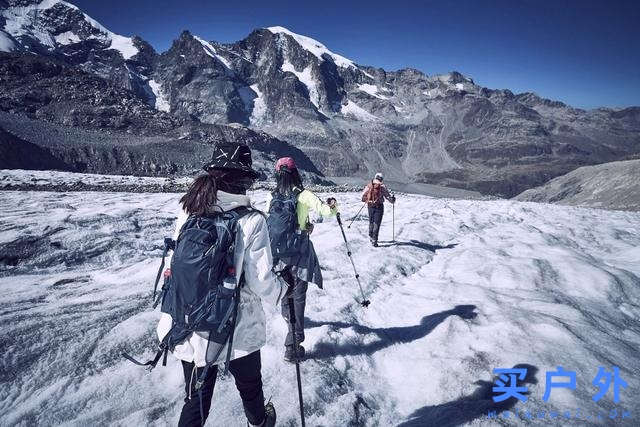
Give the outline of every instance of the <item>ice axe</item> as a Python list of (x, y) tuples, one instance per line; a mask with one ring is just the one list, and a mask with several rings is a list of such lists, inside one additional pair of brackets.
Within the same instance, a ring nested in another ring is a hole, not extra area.
[(361, 207), (360, 209), (353, 218), (350, 223), (347, 227), (349, 229), (355, 220), (359, 215), (362, 210), (366, 204), (366, 201)]
[(339, 211), (336, 215), (337, 221), (339, 225), (345, 244), (347, 250), (347, 254), (350, 260), (354, 270), (356, 281), (357, 279), (358, 286), (362, 296), (362, 301), (358, 301), (363, 307), (367, 307), (370, 305), (370, 301), (366, 299), (364, 293), (356, 267), (352, 257), (352, 253), (349, 246), (344, 230), (341, 219)]

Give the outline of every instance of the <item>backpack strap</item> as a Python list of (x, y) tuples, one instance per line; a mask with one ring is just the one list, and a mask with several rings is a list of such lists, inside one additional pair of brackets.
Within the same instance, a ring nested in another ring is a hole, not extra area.
[[(376, 185), (372, 179), (371, 181), (371, 189), (368, 195), (369, 197), (369, 201), (368, 199), (369, 204), (373, 205), (377, 204), (378, 200), (379, 200), (380, 194), (373, 193), (375, 189), (376, 191)], [(377, 192), (381, 192), (380, 186), (378, 186)]]
[(147, 370), (149, 371), (153, 370), (164, 353), (163, 361), (162, 365), (166, 366), (167, 361), (168, 349), (169, 349), (168, 340), (172, 330), (173, 330), (173, 326), (167, 333), (164, 338), (159, 345), (156, 354), (153, 359), (146, 362), (141, 362), (136, 359), (125, 352), (122, 353), (122, 356), (126, 359), (137, 365), (142, 366), (147, 366)]
[(244, 271), (241, 275), (239, 283), (236, 288), (236, 295), (234, 304), (233, 317), (233, 324), (230, 333), (229, 337), (227, 353), (225, 361), (225, 368), (224, 372), (225, 376), (228, 373), (231, 356), (233, 342), (235, 330), (237, 319), (238, 309), (240, 297), (240, 292), (245, 283)]
[[(245, 285), (244, 273), (242, 273), (238, 284), (235, 291), (235, 300), (233, 306), (233, 321), (230, 333), (227, 339), (227, 354), (225, 360), (225, 369), (223, 375), (226, 375), (228, 372), (232, 349), (237, 317), (241, 288)], [(206, 378), (209, 369), (212, 364), (207, 364), (198, 378), (195, 384), (195, 390), (200, 392)], [(222, 345), (213, 359), (214, 363), (218, 359), (225, 345)], [(229, 317), (227, 314), (224, 322), (221, 322), (221, 326), (228, 321)]]

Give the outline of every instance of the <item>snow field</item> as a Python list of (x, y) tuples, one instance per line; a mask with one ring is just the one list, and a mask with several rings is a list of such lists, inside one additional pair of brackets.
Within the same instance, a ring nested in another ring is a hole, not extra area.
[[(638, 297), (640, 293), (640, 214), (507, 201), (457, 201), (399, 194), (395, 214), (396, 245), (391, 242), (391, 205), (387, 205), (378, 249), (368, 244), (366, 215), (361, 215), (346, 231), (370, 306), (364, 310), (354, 298), (361, 299), (336, 221), (332, 218), (316, 224), (312, 237), (324, 271), (325, 290), (310, 285), (307, 299), (305, 343), (309, 357), (301, 366), (308, 425), (452, 425), (456, 424), (495, 425), (484, 416), (488, 400), (481, 395), (482, 381), (492, 381), (492, 370), (526, 363), (535, 368), (528, 403), (518, 403), (514, 409), (580, 410), (592, 413), (618, 407), (637, 413), (640, 334)], [(13, 265), (0, 264), (2, 369), (3, 384), (0, 388), (0, 424), (84, 425), (91, 424), (176, 424), (184, 393), (180, 365), (171, 355), (167, 367), (158, 366), (151, 374), (119, 357), (124, 350), (140, 358), (153, 356), (158, 312), (151, 311), (149, 301), (164, 236), (172, 233), (178, 194), (1, 192), (0, 245), (18, 258)], [(264, 392), (275, 403), (280, 425), (296, 425), (298, 415), (295, 368), (281, 360), (286, 324), (275, 307), (264, 306), (268, 321), (267, 344), (262, 351)], [(208, 425), (244, 426), (241, 403), (232, 381), (219, 378)], [(628, 388), (621, 391), (621, 404), (613, 405), (611, 393), (597, 403), (590, 398), (596, 391), (591, 382), (599, 366), (619, 366)], [(543, 402), (545, 372), (560, 366), (578, 373), (577, 391), (554, 389), (549, 402)], [(361, 205), (358, 194), (338, 194), (345, 228)], [(264, 208), (265, 191), (252, 194), (259, 207)], [(500, 423), (521, 426), (525, 421), (510, 419)], [(615, 425), (634, 425), (634, 418)]]

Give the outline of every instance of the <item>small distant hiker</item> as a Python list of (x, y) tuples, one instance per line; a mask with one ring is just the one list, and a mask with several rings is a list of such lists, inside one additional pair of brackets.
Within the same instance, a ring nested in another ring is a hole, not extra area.
[[(275, 167), (277, 188), (269, 195), (267, 202), (269, 216), (267, 220), (271, 241), (271, 247), (276, 265), (275, 270), (282, 272), (282, 276), (289, 286), (282, 300), (282, 316), (288, 321), (289, 331), (286, 338), (284, 360), (291, 362), (304, 357), (304, 347), (298, 344), (304, 341), (304, 313), (306, 301), (306, 293), (309, 281), (322, 288), (323, 280), (319, 262), (312, 242), (309, 237), (313, 229), (308, 217), (310, 211), (325, 217), (337, 214), (337, 204), (335, 198), (330, 198), (324, 203), (314, 194), (303, 187), (302, 180), (293, 158), (285, 157), (278, 160)], [(293, 299), (295, 327), (290, 324), (289, 304)], [(294, 332), (297, 345), (297, 352), (294, 346)]]
[(235, 381), (249, 426), (275, 426), (276, 414), (273, 404), (264, 402), (260, 350), (266, 342), (266, 322), (262, 304), (263, 300), (276, 306), (286, 286), (272, 270), (273, 262), (265, 215), (251, 208), (251, 200), (246, 194), (258, 174), (252, 169), (251, 150), (245, 145), (224, 142), (217, 145), (212, 158), (203, 168), (207, 173), (196, 178), (180, 201), (182, 208), (179, 213), (174, 236), (175, 244), (171, 267), (164, 272), (170, 283), (163, 291), (162, 315), (157, 328), (158, 337), (182, 364), (186, 395), (178, 426), (197, 426), (204, 425), (210, 409), (219, 364), (225, 362)]
[(384, 199), (387, 199), (390, 203), (394, 204), (396, 199), (394, 195), (390, 194), (383, 182), (383, 175), (377, 172), (374, 178), (365, 188), (362, 195), (362, 202), (366, 203), (368, 208), (369, 222), (369, 235), (371, 243), (374, 247), (378, 247), (378, 237), (380, 227), (384, 213)]

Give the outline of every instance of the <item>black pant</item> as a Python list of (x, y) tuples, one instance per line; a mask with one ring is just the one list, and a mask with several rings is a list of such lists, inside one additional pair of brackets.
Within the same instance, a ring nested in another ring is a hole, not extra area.
[(369, 237), (377, 243), (378, 239), (379, 231), (383, 216), (384, 212), (384, 204), (379, 204), (381, 205), (368, 206), (369, 222)]
[(289, 331), (285, 340), (285, 346), (294, 344), (293, 335), (294, 331), (290, 319), (290, 297), (293, 301), (295, 319), (295, 331), (297, 343), (299, 344), (304, 341), (305, 337), (304, 332), (304, 314), (306, 302), (306, 292), (308, 288), (308, 283), (300, 279), (295, 276), (295, 267), (288, 269), (282, 276), (289, 286), (281, 302), (282, 315), (287, 322)]
[[(260, 350), (245, 356), (231, 361), (229, 369), (235, 380), (236, 386), (242, 400), (245, 414), (250, 424), (257, 425), (263, 422), (265, 418), (264, 399), (262, 387)], [(211, 366), (207, 373), (204, 383), (201, 388), (202, 402), (200, 402), (199, 392), (195, 390), (195, 385), (204, 368), (196, 368), (194, 363), (182, 362), (184, 372), (186, 397), (178, 425), (180, 427), (204, 425), (210, 409), (218, 370), (217, 365)], [(201, 403), (204, 419), (201, 419), (200, 405)]]

